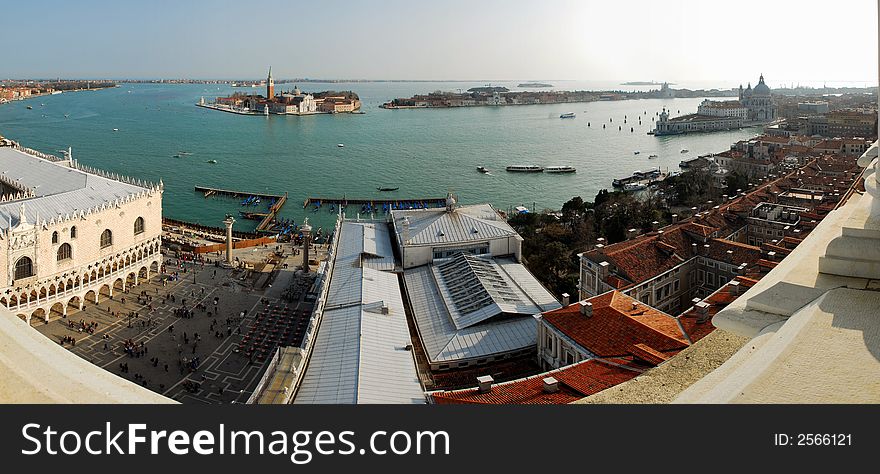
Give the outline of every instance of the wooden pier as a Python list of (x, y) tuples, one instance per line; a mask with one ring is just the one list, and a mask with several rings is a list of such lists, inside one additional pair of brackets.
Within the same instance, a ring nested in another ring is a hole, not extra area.
[(393, 210), (404, 209), (431, 208), (441, 208), (446, 206), (446, 197), (417, 198), (407, 199), (398, 198), (394, 199), (370, 198), (363, 199), (346, 197), (340, 198), (314, 197), (309, 197), (304, 201), (303, 208), (305, 209), (311, 206), (317, 208), (325, 205), (342, 206), (364, 206), (368, 205), (372, 210), (381, 210), (385, 208)]
[(261, 199), (274, 199), (274, 204), (270, 206), (267, 213), (259, 213), (255, 212), (249, 213), (251, 217), (262, 218), (256, 228), (256, 232), (268, 232), (268, 230), (285, 203), (288, 197), (287, 191), (282, 195), (254, 192), (247, 192), (201, 186), (195, 186), (195, 191), (203, 193), (205, 198), (212, 196), (222, 196), (240, 199), (240, 198), (257, 197)]

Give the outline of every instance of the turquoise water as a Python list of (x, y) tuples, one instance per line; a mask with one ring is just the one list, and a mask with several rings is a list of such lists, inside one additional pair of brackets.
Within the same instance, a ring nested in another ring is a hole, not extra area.
[[(126, 84), (111, 90), (65, 93), (0, 106), (0, 133), (29, 147), (55, 154), (71, 145), (79, 162), (135, 177), (165, 183), (164, 215), (218, 226), (226, 213), (237, 214), (242, 208), (236, 200), (221, 198), (205, 199), (193, 186), (201, 185), (256, 192), (289, 193), (290, 200), (281, 214), (300, 223), (305, 215), (318, 225), (330, 225), (333, 216), (325, 209), (315, 213), (301, 208), (306, 196), (409, 198), (442, 196), (453, 190), (463, 203), (489, 202), (503, 210), (519, 205), (558, 209), (566, 200), (578, 195), (589, 201), (614, 178), (656, 166), (677, 170), (680, 159), (727, 149), (732, 142), (755, 135), (755, 129), (669, 137), (648, 136), (652, 118), (664, 106), (682, 114), (694, 112), (701, 99), (662, 99), (566, 104), (419, 110), (383, 110), (378, 105), (392, 98), (436, 90), (464, 89), (481, 84), (457, 83), (360, 83), (352, 84), (302, 84), (305, 91), (354, 89), (364, 101), (364, 115), (272, 116), (241, 116), (193, 106), (204, 95), (206, 100), (238, 90), (227, 86), (195, 85)], [(543, 165), (573, 165), (578, 173), (563, 175), (506, 173), (504, 167), (511, 164), (534, 164)], [(396, 192), (377, 192), (376, 187), (400, 187)], [(566, 111), (578, 114), (576, 119), (558, 119)], [(254, 222), (239, 220), (241, 229), (253, 228)], [(493, 171), (487, 175), (475, 171), (480, 164)], [(193, 153), (183, 158), (173, 158), (179, 150)], [(575, 89), (581, 84), (565, 84), (560, 87)]]

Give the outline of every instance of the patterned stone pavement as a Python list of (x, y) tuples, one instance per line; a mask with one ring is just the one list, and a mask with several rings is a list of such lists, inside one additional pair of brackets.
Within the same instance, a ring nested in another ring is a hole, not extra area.
[[(264, 290), (251, 288), (252, 284), (266, 275), (245, 278), (245, 271), (224, 269), (211, 264), (199, 265), (184, 264), (185, 272), (174, 266), (176, 259), (165, 258), (167, 272), (179, 271), (179, 280), (162, 283), (161, 275), (122, 292), (115, 292), (112, 299), (103, 298), (98, 304), (88, 301), (83, 311), (72, 312), (66, 319), (56, 317), (48, 323), (35, 324), (35, 328), (58, 343), (66, 336), (76, 338), (76, 344), (64, 343), (64, 347), (95, 364), (157, 392), (184, 403), (245, 403), (250, 396), (267, 366), (268, 358), (249, 357), (238, 346), (255, 323), (257, 314), (269, 306), (287, 306), (297, 319), (304, 312), (311, 314), (312, 304), (301, 300), (289, 303), (280, 299), (282, 291), (295, 277), (293, 271), (281, 270), (272, 285)], [(200, 302), (205, 309), (194, 309), (192, 317), (182, 317), (176, 312), (185, 304), (189, 309)], [(132, 343), (140, 354), (130, 355), (125, 352), (125, 342)], [(93, 333), (79, 330), (82, 324), (98, 323)], [(197, 358), (197, 369), (188, 368), (188, 363)], [(292, 258), (286, 261), (291, 269), (296, 267)]]

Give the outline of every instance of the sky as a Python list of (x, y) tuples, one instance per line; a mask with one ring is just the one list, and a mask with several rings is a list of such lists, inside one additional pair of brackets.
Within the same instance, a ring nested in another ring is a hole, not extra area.
[(0, 32), (0, 78), (196, 78), (245, 79), (263, 77), (271, 64), (275, 78), (324, 78), (453, 80), (738, 80), (764, 74), (775, 83), (817, 81), (878, 83), (878, 4), (872, 0), (739, 0), (735, 1), (697, 0), (443, 0), (361, 0), (243, 1), (152, 0), (148, 1), (46, 0), (38, 2), (4, 2)]

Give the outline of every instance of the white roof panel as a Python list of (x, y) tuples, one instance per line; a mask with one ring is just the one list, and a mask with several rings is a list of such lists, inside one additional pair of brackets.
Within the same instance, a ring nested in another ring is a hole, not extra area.
[(63, 163), (59, 163), (40, 158), (11, 147), (0, 147), (0, 172), (6, 180), (18, 183), (20, 187), (34, 190), (35, 197), (0, 204), (0, 229), (18, 225), (20, 205), (25, 206), (25, 216), (30, 223), (35, 223), (38, 217), (47, 220), (53, 217), (85, 211), (106, 202), (112, 202), (132, 194), (142, 192), (147, 188), (107, 178), (69, 167)]

